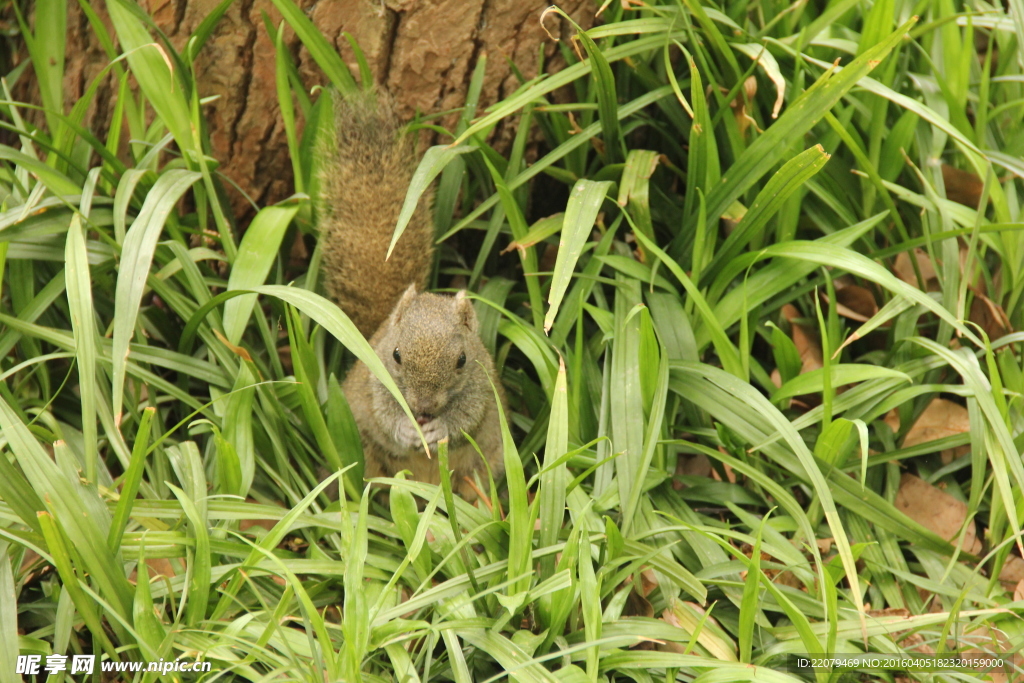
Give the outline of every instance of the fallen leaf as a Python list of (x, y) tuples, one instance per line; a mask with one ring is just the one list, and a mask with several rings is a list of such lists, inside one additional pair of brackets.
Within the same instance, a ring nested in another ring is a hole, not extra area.
[(970, 422), (968, 410), (960, 404), (941, 398), (934, 398), (908, 432), (903, 445), (907, 447), (970, 431)]
[(1012, 584), (1024, 581), (1024, 559), (1015, 555), (1009, 555), (1006, 560), (1000, 572), (1000, 580)]
[(946, 196), (950, 200), (972, 208), (978, 208), (983, 190), (983, 180), (974, 173), (961, 170), (947, 164), (942, 164), (941, 169)]
[[(279, 520), (275, 519), (259, 518), (244, 518), (239, 521), (239, 531), (243, 532), (254, 527), (260, 527), (268, 531), (274, 528)], [(261, 502), (251, 497), (247, 497), (245, 502), (256, 505)], [(274, 503), (281, 508), (285, 507), (280, 501)], [(327, 475), (326, 469), (320, 478), (325, 478)]]
[(289, 268), (307, 270), (310, 256), (308, 247), (306, 245), (304, 237), (301, 231), (297, 231), (289, 252)]
[[(958, 538), (967, 519), (967, 505), (953, 496), (909, 473), (904, 473), (901, 478), (900, 485), (895, 501), (895, 506), (910, 518), (948, 541), (953, 542)], [(966, 524), (961, 548), (973, 554), (978, 554), (982, 548), (981, 541), (977, 538), (974, 522), (972, 520)]]
[(653, 618), (654, 614), (654, 609), (649, 600), (643, 596), (635, 589), (629, 591), (621, 616)]
[[(938, 291), (940, 287), (933, 262), (925, 251), (921, 249), (915, 249), (913, 253), (925, 283), (925, 291)], [(902, 252), (897, 256), (894, 266), (895, 273), (900, 279), (914, 287), (918, 287), (918, 280), (910, 257), (907, 252)]]
[(935, 649), (925, 640), (924, 636), (919, 633), (911, 633), (907, 631), (897, 632), (892, 634), (893, 640), (899, 644), (903, 649), (923, 654), (935, 654)]
[[(908, 432), (901, 447), (907, 448), (947, 437), (970, 432), (970, 422), (968, 410), (959, 404), (945, 399), (934, 398)], [(943, 450), (941, 454), (943, 463), (947, 464), (970, 450), (969, 444), (953, 449)], [(897, 433), (900, 428), (898, 411), (892, 410), (883, 420)]]
[(980, 326), (988, 336), (991, 341), (1008, 334), (1012, 329), (1012, 325), (1003, 308), (979, 292), (975, 292), (969, 315), (969, 320)]
[(1004, 661), (1004, 666), (993, 670), (986, 675), (992, 683), (1005, 683), (1009, 680), (1006, 671), (1010, 671), (1015, 667), (1024, 666), (1024, 653), (1018, 648), (1013, 647), (1006, 633), (997, 628), (991, 629), (983, 623), (979, 628), (953, 639), (948, 650), (953, 651), (959, 651), (962, 658), (976, 657), (980, 659), (989, 659), (994, 654), (1001, 655)]
[[(925, 250), (918, 248), (913, 253), (925, 283), (925, 290), (929, 292), (939, 291), (941, 289), (936, 271), (936, 265), (941, 266), (941, 262), (937, 258), (934, 262)], [(893, 268), (894, 272), (900, 279), (918, 289), (918, 281), (913, 268), (913, 262), (908, 252), (901, 252), (897, 257)], [(966, 244), (961, 241), (959, 249), (959, 265), (962, 277), (967, 271), (969, 250)], [(972, 268), (971, 285), (974, 290), (984, 293), (984, 282), (979, 268)]]
[[(713, 657), (720, 660), (736, 662), (737, 657), (734, 649), (735, 645), (722, 638), (716, 631), (720, 626), (716, 618), (712, 615), (707, 616), (704, 627), (698, 631), (698, 626), (705, 613), (705, 609), (695, 603), (672, 598), (669, 602), (669, 607), (662, 612), (661, 619), (667, 623), (690, 634), (698, 633), (697, 639), (698, 643), (708, 650)], [(658, 650), (683, 652), (671, 647), (671, 643), (667, 642), (664, 646), (659, 646)]]
[(1024, 579), (1022, 579), (1017, 585), (1014, 592), (1014, 601), (1024, 601)]
[[(729, 464), (723, 464), (723, 468), (726, 474), (727, 479), (729, 483), (736, 483), (736, 477), (735, 473)], [(721, 477), (716, 469), (712, 469), (711, 474), (712, 479), (719, 481), (721, 481)]]
[[(836, 310), (839, 315), (861, 322), (866, 322), (880, 310), (870, 289), (853, 284), (836, 289), (836, 297), (837, 303)], [(828, 302), (828, 296), (822, 297)]]
[(801, 374), (821, 368), (823, 364), (822, 353), (816, 332), (813, 328), (794, 322), (803, 317), (797, 308), (791, 304), (786, 304), (782, 309), (782, 315), (792, 325), (791, 337), (800, 355), (802, 362)]
[[(147, 558), (146, 563), (150, 580), (156, 577), (165, 577), (172, 578), (176, 576), (176, 571), (168, 558)], [(137, 584), (137, 566), (129, 576), (129, 581), (133, 584)]]
[(659, 584), (655, 571), (651, 568), (646, 568), (641, 573), (641, 592), (644, 597), (648, 596), (654, 588), (658, 586)]

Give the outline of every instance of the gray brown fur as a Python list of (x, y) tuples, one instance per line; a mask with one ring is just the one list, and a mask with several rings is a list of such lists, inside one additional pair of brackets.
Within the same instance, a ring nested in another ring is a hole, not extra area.
[(319, 206), (325, 289), (367, 338), (379, 327), (410, 283), (425, 288), (432, 265), (434, 237), (431, 217), (432, 191), (424, 193), (412, 218), (389, 259), (385, 258), (416, 164), (412, 137), (401, 139), (402, 125), (395, 114), (390, 98), (383, 93), (358, 93), (344, 97), (335, 93), (335, 136), (320, 152), (323, 158), (319, 176), (321, 200)]
[[(476, 476), (486, 485), (487, 477), (483, 459), (462, 433), (470, 434), (484, 455), (496, 480), (504, 471), (503, 449), (498, 409), (507, 412), (506, 400), (491, 357), (479, 338), (477, 318), (471, 303), (462, 291), (454, 297), (419, 292), (411, 285), (370, 342), (417, 417), (433, 457), (427, 457), (412, 422), (386, 388), (358, 361), (342, 385), (360, 431), (365, 455), (365, 477), (392, 476), (402, 470), (410, 470), (415, 480), (439, 484), (439, 471), (436, 458), (438, 440), (449, 438), (449, 465), (454, 475), (453, 489), (470, 502), (478, 496), (469, 482)], [(495, 401), (492, 384), (498, 388), (500, 405)], [(459, 356), (465, 353), (465, 363), (459, 368)], [(394, 357), (397, 349), (400, 362)]]
[[(336, 138), (322, 151), (320, 222), (325, 288), (369, 340), (418, 418), (433, 455), (428, 458), (412, 421), (361, 361), (354, 364), (342, 386), (362, 437), (366, 478), (389, 476), (408, 469), (416, 480), (438, 484), (437, 442), (449, 438), (449, 459), (455, 492), (470, 501), (478, 496), (468, 480), (487, 481), (485, 462), (464, 436), (464, 431), (476, 441), (496, 478), (504, 472), (503, 450), (498, 410), (507, 411), (506, 401), (491, 356), (478, 337), (476, 315), (464, 291), (453, 297), (418, 292), (425, 286), (433, 261), (433, 228), (429, 213), (431, 193), (426, 193), (388, 262), (385, 257), (416, 163), (411, 139), (400, 139), (401, 125), (386, 94), (364, 93), (335, 99)], [(491, 383), (498, 387), (500, 401), (496, 403)], [(393, 358), (396, 347), (401, 355), (401, 364)], [(459, 356), (464, 353), (467, 361), (459, 368)]]

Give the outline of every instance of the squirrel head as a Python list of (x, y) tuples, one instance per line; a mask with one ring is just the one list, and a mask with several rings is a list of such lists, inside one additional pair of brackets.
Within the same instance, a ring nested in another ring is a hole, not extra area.
[(445, 415), (451, 403), (463, 399), (474, 390), (485, 371), (477, 361), (485, 357), (487, 353), (477, 333), (478, 323), (474, 309), (464, 290), (451, 297), (427, 293), (419, 293), (414, 285), (408, 288), (390, 315), (376, 349), (421, 425)]

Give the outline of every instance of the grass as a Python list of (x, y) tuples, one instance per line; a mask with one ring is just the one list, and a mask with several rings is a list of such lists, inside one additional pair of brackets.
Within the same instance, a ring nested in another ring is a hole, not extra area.
[[(560, 48), (569, 65), (480, 112), (470, 107), (421, 164), (405, 208), (436, 180), (435, 224), (463, 259), (443, 258), (436, 281), (465, 278), (476, 297), (482, 337), (495, 354), (513, 410), (505, 436), (507, 477), (491, 506), (471, 506), (441, 487), (396, 478), (386, 504), (363, 487), (358, 441), (338, 382), (353, 355), (384, 369), (345, 316), (318, 293), (318, 251), (305, 274), (289, 281), (288, 253), (296, 234), (315, 234), (315, 145), (328, 92), (309, 97), (274, 26), (279, 95), (296, 177), (294, 198), (260, 210), (244, 233), (237, 229), (207, 144), (192, 66), (227, 2), (201, 24), (186, 53), (176, 53), (133, 2), (110, 1), (113, 34), (92, 21), (122, 92), (103, 140), (81, 125), (95, 89), (63, 111), (64, 38), (58, 24), (21, 22), (45, 113), (38, 128), (25, 120), (29, 105), (5, 99), (0, 110), (9, 145), (0, 145), (0, 603), (0, 681), (15, 681), (18, 655), (97, 654), (107, 661), (208, 660), (210, 674), (136, 674), (132, 680), (787, 681), (806, 678), (786, 665), (791, 653), (963, 651), (1010, 653), (1024, 649), (1020, 576), (1024, 492), (1024, 223), (1020, 223), (1024, 143), (1023, 7), (954, 0), (652, 2), (629, 10), (608, 2), (602, 24)], [(273, 1), (337, 90), (361, 87), (332, 48), (290, 0)], [(917, 426), (940, 396), (968, 416), (967, 426), (928, 441)], [(905, 472), (936, 486), (922, 513), (906, 515), (900, 492)], [(488, 130), (511, 118), (519, 131), (507, 156), (488, 146)], [(343, 499), (332, 504), (317, 473), (321, 467), (341, 471)], [(941, 503), (964, 521), (947, 534), (928, 524)], [(38, 0), (35, 16), (65, 16), (64, 0)], [(909, 673), (916, 680), (974, 680), (977, 673)], [(533, 210), (563, 196), (564, 212), (551, 219)], [(544, 137), (539, 159), (524, 161), (534, 130)], [(570, 105), (550, 97), (564, 86), (576, 94)], [(469, 85), (471, 103), (482, 84), (483, 63)], [(817, 682), (855, 675), (821, 671)]]

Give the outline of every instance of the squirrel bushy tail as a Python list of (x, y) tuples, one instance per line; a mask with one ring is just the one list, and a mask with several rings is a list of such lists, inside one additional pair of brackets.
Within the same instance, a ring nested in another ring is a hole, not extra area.
[(321, 150), (319, 224), (325, 288), (366, 337), (370, 337), (387, 318), (396, 303), (412, 283), (422, 290), (426, 285), (433, 262), (433, 224), (430, 214), (432, 191), (421, 198), (416, 211), (389, 259), (385, 258), (416, 164), (413, 137), (401, 137), (402, 124), (395, 113), (392, 99), (383, 92), (360, 92), (344, 96), (334, 93), (335, 135)]

